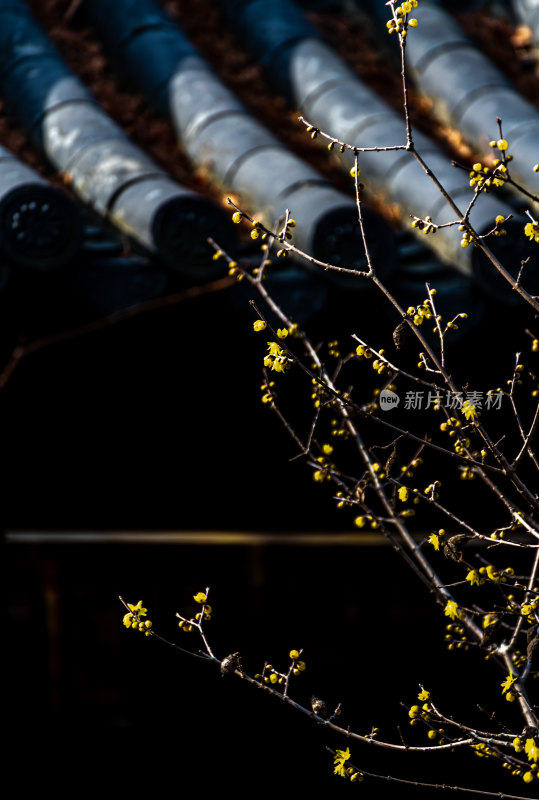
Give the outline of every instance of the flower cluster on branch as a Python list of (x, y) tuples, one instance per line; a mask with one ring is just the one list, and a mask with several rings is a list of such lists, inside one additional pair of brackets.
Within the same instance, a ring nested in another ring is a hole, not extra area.
[[(444, 753), (453, 758), (465, 751), (499, 766), (527, 785), (539, 781), (539, 731), (537, 696), (539, 645), (539, 496), (537, 492), (539, 465), (533, 446), (539, 420), (538, 333), (526, 328), (530, 349), (515, 353), (513, 364), (500, 364), (492, 386), (474, 386), (473, 375), (458, 383), (448, 343), (469, 315), (466, 309), (446, 319), (438, 308), (436, 287), (427, 282), (415, 305), (404, 308), (379, 278), (366, 243), (359, 161), (365, 150), (402, 149), (423, 168), (439, 189), (454, 215), (452, 222), (438, 223), (430, 217), (412, 217), (412, 229), (434, 235), (441, 227), (453, 227), (462, 233), (461, 245), (477, 247), (533, 316), (539, 311), (539, 299), (526, 290), (527, 262), (514, 278), (489, 248), (492, 241), (505, 234), (506, 215), (496, 215), (489, 233), (479, 235), (470, 222), (472, 210), (485, 193), (508, 184), (519, 190), (511, 175), (509, 144), (497, 119), (497, 135), (489, 144), (498, 154), (490, 163), (475, 161), (469, 171), (470, 196), (464, 210), (438, 180), (415, 147), (407, 108), (406, 37), (418, 22), (409, 16), (420, 4), (413, 1), (389, 4), (388, 32), (398, 34), (401, 53), (405, 131), (405, 141), (390, 148), (364, 148), (335, 138), (302, 118), (309, 136), (329, 142), (328, 150), (352, 151), (355, 163), (351, 171), (365, 251), (366, 270), (339, 269), (373, 285), (398, 321), (381, 342), (367, 341), (361, 330), (351, 331), (349, 345), (328, 336), (328, 345), (315, 344), (266, 290), (265, 278), (276, 259), (289, 255), (326, 271), (337, 268), (297, 249), (294, 243), (292, 210), (287, 209), (271, 230), (230, 199), (234, 223), (250, 225), (252, 239), (262, 244), (259, 264), (237, 263), (211, 239), (217, 257), (226, 259), (230, 274), (249, 283), (260, 299), (253, 303), (252, 333), (261, 336), (262, 402), (282, 422), (294, 445), (295, 455), (311, 470), (314, 484), (327, 488), (338, 512), (348, 515), (352, 528), (380, 532), (402, 556), (404, 565), (428, 588), (440, 611), (440, 636), (448, 649), (479, 656), (495, 713), (485, 730), (445, 706), (449, 701), (421, 686), (416, 699), (405, 707), (409, 725), (425, 734), (423, 743), (412, 745), (401, 731), (398, 741), (374, 729), (365, 735), (340, 722), (341, 709), (316, 696), (303, 704), (293, 694), (306, 667), (301, 650), (290, 650), (285, 665), (273, 658), (252, 674), (242, 665), (246, 654), (214, 655), (204, 629), (211, 616), (207, 589), (193, 597), (201, 609), (191, 616), (178, 615), (183, 632), (198, 632), (204, 648), (194, 654), (215, 663), (222, 674), (244, 680), (280, 698), (334, 735), (345, 737), (346, 749), (331, 749), (334, 773), (355, 783), (367, 778), (384, 778), (354, 764), (350, 747), (357, 745), (358, 759), (367, 760), (360, 746), (366, 744), (393, 752)], [(460, 500), (460, 481), (470, 481), (477, 500), (490, 513), (468, 515)], [(124, 624), (161, 638), (143, 618), (147, 610), (128, 604)], [(539, 224), (530, 213), (522, 235), (539, 244)], [(487, 789), (467, 788), (465, 775), (460, 785), (436, 787), (492, 795)], [(292, 424), (290, 409), (302, 408), (304, 425)], [(410, 395), (429, 399), (421, 416)], [(400, 416), (389, 414), (403, 400)], [(391, 781), (411, 782), (392, 773)], [(427, 533), (421, 519), (430, 521)]]

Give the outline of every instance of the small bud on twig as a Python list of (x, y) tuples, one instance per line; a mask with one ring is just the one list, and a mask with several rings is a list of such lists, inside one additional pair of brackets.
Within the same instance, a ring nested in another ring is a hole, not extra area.
[(311, 698), (311, 706), (314, 713), (318, 716), (323, 718), (327, 718), (327, 708), (325, 703), (322, 699), (317, 698), (313, 695)]
[(221, 673), (223, 677), (227, 673), (233, 673), (237, 669), (241, 671), (240, 655), (238, 651), (229, 655), (222, 660), (221, 665)]

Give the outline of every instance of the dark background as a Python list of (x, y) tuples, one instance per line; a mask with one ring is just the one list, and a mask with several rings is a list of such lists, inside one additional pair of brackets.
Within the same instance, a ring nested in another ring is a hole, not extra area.
[[(120, 592), (133, 603), (142, 598), (157, 629), (182, 645), (198, 643), (175, 627), (174, 612), (194, 613), (193, 593), (210, 584), (214, 614), (206, 632), (218, 657), (239, 649), (245, 669), (256, 673), (266, 659), (283, 669), (290, 647), (303, 647), (307, 669), (294, 686), (291, 696), (306, 705), (313, 691), (333, 706), (343, 701), (342, 723), (366, 735), (377, 724), (383, 737), (399, 742), (398, 724), (408, 742), (424, 743), (424, 736), (409, 728), (407, 713), (398, 703), (414, 703), (420, 681), (440, 692), (453, 712), (469, 713), (471, 700), (483, 699), (472, 674), (481, 668), (472, 655), (446, 652), (442, 644), (443, 625), (426, 592), (409, 580), (389, 547), (207, 546), (11, 545), (9, 559), (11, 581), (9, 652), (10, 671), (6, 698), (10, 733), (9, 763), (17, 772), (23, 794), (50, 785), (61, 798), (102, 789), (123, 792), (135, 797), (172, 790), (223, 791), (233, 788), (240, 798), (265, 789), (287, 796), (298, 790), (351, 791), (353, 787), (332, 774), (332, 761), (325, 746), (346, 748), (346, 740), (320, 728), (278, 701), (231, 677), (220, 678), (218, 668), (189, 658), (122, 626), (123, 609), (116, 597)], [(387, 753), (350, 743), (355, 763), (375, 773), (407, 775), (414, 779), (454, 782), (457, 770), (452, 758), (389, 757)], [(484, 780), (493, 769), (467, 753), (459, 764), (468, 786)], [(360, 786), (364, 796), (375, 797), (382, 787), (370, 779)], [(408, 796), (400, 785), (383, 787), (389, 796)]]
[[(92, 334), (51, 345), (25, 358), (0, 394), (1, 437), (3, 444), (4, 585), (7, 593), (9, 665), (6, 687), (10, 741), (9, 758), (25, 793), (51, 785), (61, 797), (110, 789), (143, 798), (150, 791), (234, 791), (240, 798), (265, 788), (288, 796), (298, 790), (353, 791), (353, 787), (334, 775), (326, 746), (344, 748), (348, 744), (265, 694), (122, 626), (121, 594), (130, 603), (142, 599), (157, 629), (182, 644), (195, 642), (175, 627), (174, 612), (194, 613), (192, 595), (209, 585), (214, 614), (207, 630), (219, 658), (238, 650), (249, 673), (260, 670), (266, 658), (285, 668), (290, 647), (303, 647), (308, 667), (292, 695), (306, 704), (314, 691), (332, 704), (344, 702), (343, 723), (364, 734), (377, 724), (382, 735), (399, 742), (398, 724), (409, 742), (417, 739), (399, 702), (414, 703), (419, 681), (438, 689), (467, 715), (483, 691), (470, 676), (483, 674), (473, 655), (448, 653), (443, 647), (443, 621), (427, 592), (390, 548), (353, 533), (352, 512), (336, 512), (327, 489), (316, 485), (302, 461), (288, 461), (297, 452), (271, 411), (259, 401), (260, 365), (266, 342), (252, 332), (252, 313), (245, 292), (233, 288), (142, 315)], [(320, 319), (311, 319), (315, 335), (321, 323), (338, 332), (387, 324), (378, 306), (357, 294), (335, 292)], [(453, 779), (450, 757), (440, 762), (398, 758), (351, 744), (356, 763), (375, 772), (436, 781)], [(221, 532), (224, 544), (145, 544), (73, 543), (70, 532)], [(472, 367), (478, 350), (492, 340), (492, 325), (485, 325), (485, 335), (462, 336), (454, 351), (463, 370)], [(54, 315), (44, 303), (40, 323), (47, 332), (67, 326), (74, 307), (72, 297), (67, 315)], [(488, 766), (465, 754), (463, 765), (468, 786), (484, 779)], [(225, 533), (278, 534), (282, 544), (246, 539), (243, 544), (225, 544)], [(321, 545), (299, 545), (293, 535), (315, 532), (321, 536)], [(359, 790), (373, 798), (382, 784), (369, 780)], [(383, 786), (389, 796), (406, 796), (403, 786)], [(347, 533), (350, 543), (331, 544), (331, 533)], [(65, 537), (63, 541), (44, 539), (46, 532)], [(38, 532), (31, 542), (20, 537), (27, 531)], [(516, 325), (519, 311), (504, 313)]]

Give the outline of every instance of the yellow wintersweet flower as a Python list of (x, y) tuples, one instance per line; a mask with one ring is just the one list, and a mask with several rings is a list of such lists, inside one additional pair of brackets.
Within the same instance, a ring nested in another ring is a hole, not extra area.
[(271, 369), (275, 371), (284, 373), (287, 365), (287, 362), (282, 361), (277, 359), (274, 359), (271, 365)]
[(461, 410), (467, 420), (475, 420), (479, 416), (479, 412), (476, 406), (473, 402), (469, 400), (465, 400), (462, 405)]
[(347, 778), (345, 766), (345, 762), (352, 756), (348, 747), (345, 751), (341, 750), (336, 750), (334, 758), (334, 774), (337, 774), (345, 778)]
[(444, 615), (448, 616), (453, 620), (458, 619), (462, 619), (464, 616), (464, 612), (459, 608), (457, 603), (452, 600), (448, 600), (445, 607), (444, 611)]
[(288, 335), (288, 330), (285, 328), (279, 328), (277, 331), (277, 335), (279, 339), (285, 339)]
[(194, 596), (194, 600), (199, 603), (203, 604), (205, 603), (207, 599), (207, 595), (203, 592), (199, 592)]
[(406, 502), (408, 498), (408, 491), (407, 487), (403, 486), (401, 486), (398, 491), (398, 495), (399, 499), (403, 502)]
[(140, 601), (135, 605), (127, 603), (128, 607), (133, 614), (141, 617), (147, 615), (147, 609), (142, 607), (142, 601)]
[(524, 230), (525, 234), (530, 240), (534, 240), (535, 242), (539, 243), (539, 222), (529, 222), (525, 225)]
[(475, 585), (481, 585), (481, 581), (479, 575), (476, 570), (472, 569), (467, 573), (466, 579), (472, 586)]
[(527, 756), (528, 760), (536, 762), (539, 760), (539, 746), (533, 738), (528, 738), (525, 743), (524, 749)]
[(501, 577), (500, 573), (493, 565), (489, 564), (486, 568), (486, 570), (488, 578), (494, 582), (498, 582), (499, 581)]
[(440, 539), (438, 535), (434, 533), (429, 536), (428, 541), (429, 543), (433, 545), (434, 549), (438, 551), (440, 548)]
[(290, 359), (286, 355), (283, 349), (275, 342), (268, 342), (268, 349), (269, 353), (264, 357), (264, 366), (268, 367), (275, 371), (284, 373), (290, 363)]
[(516, 682), (517, 678), (511, 671), (506, 679), (501, 683), (502, 689), (502, 695), (509, 691), (515, 682)]
[(258, 320), (253, 323), (253, 328), (255, 332), (263, 331), (267, 326), (266, 322), (262, 320)]
[(283, 355), (283, 351), (281, 347), (275, 342), (267, 342), (268, 346), (269, 355), (273, 357), (281, 356)]
[(322, 470), (316, 470), (313, 474), (313, 480), (317, 482), (322, 482), (330, 477), (328, 473), (326, 471)]

